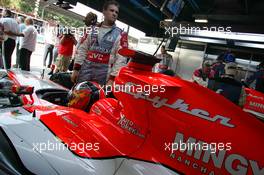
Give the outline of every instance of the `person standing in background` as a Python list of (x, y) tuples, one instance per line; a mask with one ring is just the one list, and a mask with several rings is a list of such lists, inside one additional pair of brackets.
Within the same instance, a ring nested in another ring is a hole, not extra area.
[(213, 79), (216, 78), (221, 78), (221, 76), (225, 74), (225, 64), (223, 63), (224, 61), (224, 53), (221, 54), (217, 57), (216, 62), (212, 64), (211, 69), (211, 75)]
[(221, 77), (214, 79), (208, 86), (208, 88), (223, 96), (228, 99), (232, 102), (242, 107), (245, 103), (246, 95), (245, 90), (242, 83), (240, 81), (236, 80), (237, 78), (237, 69), (238, 71), (237, 64), (234, 62), (230, 62), (225, 64), (225, 74)]
[(35, 51), (36, 44), (37, 38), (37, 31), (33, 25), (33, 19), (29, 17), (25, 19), (26, 27), (20, 35), (20, 36), (24, 36), (23, 37), (20, 44), (20, 68), (23, 70), (30, 71), (30, 58), (33, 51)]
[(84, 29), (82, 33), (81, 32), (81, 37), (79, 38), (74, 51), (73, 55), (73, 59), (69, 67), (70, 72), (71, 71), (73, 70), (74, 62), (75, 58), (79, 56), (77, 56), (78, 54), (78, 50), (80, 45), (83, 41), (83, 38), (90, 32), (86, 30), (92, 29), (91, 28), (91, 26), (93, 26), (97, 24), (97, 15), (91, 12), (88, 12), (86, 16), (83, 21), (85, 23), (85, 27), (82, 29)]
[(199, 68), (195, 70), (192, 76), (192, 82), (196, 83), (204, 87), (207, 87), (209, 79), (210, 78), (211, 78), (210, 72), (211, 74), (211, 70), (210, 66), (211, 66), (209, 61), (204, 61), (203, 65), (202, 63), (202, 68)]
[(47, 57), (49, 56), (48, 62), (48, 66), (46, 67), (50, 68), (51, 65), (53, 60), (53, 51), (55, 43), (55, 33), (54, 28), (56, 27), (54, 27), (49, 24), (48, 25), (45, 31), (45, 48), (43, 60), (43, 66), (46, 66)]
[(165, 45), (161, 46), (161, 54), (158, 54), (156, 57), (160, 59), (161, 59), (161, 61), (158, 66), (158, 72), (162, 73), (170, 69), (171, 67), (172, 61), (173, 63), (172, 55), (168, 54), (166, 50), (165, 51), (165, 46), (163, 46)]
[(114, 1), (106, 1), (103, 8), (104, 21), (98, 25), (92, 26), (92, 32), (88, 34), (83, 37), (83, 41), (78, 48), (77, 55), (75, 59), (74, 68), (71, 78), (72, 82), (94, 81), (102, 85), (109, 84), (107, 85), (112, 85), (115, 77), (118, 73), (121, 67), (125, 66), (127, 63), (127, 59), (118, 54), (119, 49), (128, 47), (127, 34), (121, 29), (117, 27), (115, 23), (118, 17), (119, 11), (119, 6), (118, 2)]
[(257, 70), (253, 75), (252, 75), (248, 78), (247, 78), (245, 83), (249, 86), (251, 84), (255, 81), (256, 81), (255, 87), (255, 91), (256, 90), (260, 92), (264, 93), (264, 61), (263, 61), (258, 65)]
[[(18, 68), (20, 64), (20, 60), (19, 62), (20, 56), (20, 51), (19, 46), (20, 48), (21, 37), (17, 37), (16, 42), (16, 64), (13, 66), (16, 68)], [(23, 16), (19, 16), (18, 18), (17, 16), (17, 21), (19, 25), (19, 33), (22, 33), (23, 31), (26, 27), (25, 22), (24, 24), (24, 20), (25, 20)]]
[(71, 61), (71, 59), (73, 52), (73, 48), (77, 43), (76, 39), (75, 38), (71, 33), (71, 32), (69, 29), (65, 28), (66, 29), (60, 41), (60, 43), (58, 51), (59, 55), (56, 62), (56, 67), (55, 72), (65, 72), (67, 71)]
[(52, 75), (56, 67), (56, 63), (58, 55), (58, 49), (60, 44), (60, 40), (62, 36), (60, 28), (60, 26), (58, 23), (56, 27), (54, 30), (55, 34), (54, 43), (53, 54), (53, 58), (52, 63), (50, 69), (51, 67), (50, 73), (49, 71), (48, 75)]
[(14, 49), (16, 45), (16, 39), (19, 32), (19, 27), (17, 22), (13, 17), (12, 19), (12, 14), (10, 10), (6, 9), (4, 9), (2, 13), (3, 17), (3, 18), (0, 19), (0, 23), (2, 23), (4, 27), (4, 32), (7, 36), (8, 34), (8, 38), (4, 43), (4, 51), (5, 49), (4, 56), (7, 70), (11, 68), (11, 59)]

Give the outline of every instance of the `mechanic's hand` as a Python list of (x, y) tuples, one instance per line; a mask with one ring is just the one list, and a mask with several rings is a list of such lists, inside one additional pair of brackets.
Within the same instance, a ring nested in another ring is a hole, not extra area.
[(75, 83), (77, 82), (77, 79), (79, 75), (79, 71), (75, 70), (74, 70), (71, 75), (71, 80), (74, 84)]

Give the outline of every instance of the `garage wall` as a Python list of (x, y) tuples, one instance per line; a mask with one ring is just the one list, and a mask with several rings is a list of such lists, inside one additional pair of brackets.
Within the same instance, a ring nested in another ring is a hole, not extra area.
[[(203, 61), (204, 55), (204, 49), (205, 45), (203, 44), (196, 43), (185, 41), (180, 41), (177, 46), (174, 52), (167, 52), (173, 56), (173, 61), (171, 69), (175, 71), (177, 75), (186, 80), (190, 80), (195, 69), (201, 67)], [(142, 51), (146, 53), (153, 54), (156, 50), (160, 42), (161, 41), (157, 38), (145, 37), (144, 38), (140, 38), (140, 39), (136, 48), (136, 50)], [(159, 54), (161, 50), (159, 50), (157, 54)]]
[[(150, 37), (142, 37), (144, 38), (140, 38), (137, 46), (135, 49), (139, 51), (140, 51), (153, 55), (157, 49), (160, 43), (159, 39), (158, 38)], [(160, 52), (161, 51), (157, 52), (160, 53)]]
[(174, 67), (173, 67), (177, 75), (186, 80), (190, 80), (195, 69), (201, 67), (203, 61), (204, 55), (204, 45), (194, 45), (185, 43), (182, 43), (178, 44), (176, 49), (174, 53)]

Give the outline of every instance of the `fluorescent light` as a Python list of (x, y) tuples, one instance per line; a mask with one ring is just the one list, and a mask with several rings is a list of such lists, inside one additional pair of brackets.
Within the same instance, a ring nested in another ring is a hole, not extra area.
[(172, 19), (164, 19), (164, 21), (171, 22), (172, 22)]
[(205, 38), (191, 37), (189, 37), (181, 36), (180, 39), (185, 40), (194, 41), (208, 43), (213, 43), (222, 44), (226, 44), (226, 41), (222, 40), (213, 39)]
[(222, 32), (217, 32), (202, 30), (198, 31), (192, 36), (212, 37), (213, 38), (225, 39), (240, 40), (242, 41), (261, 42), (263, 42), (264, 40), (264, 35), (262, 34), (252, 34), (242, 33)]
[(240, 46), (248, 47), (255, 48), (264, 49), (264, 44), (249, 43), (241, 42), (235, 42), (235, 45)]
[(198, 23), (208, 23), (208, 20), (206, 19), (195, 19), (195, 22)]

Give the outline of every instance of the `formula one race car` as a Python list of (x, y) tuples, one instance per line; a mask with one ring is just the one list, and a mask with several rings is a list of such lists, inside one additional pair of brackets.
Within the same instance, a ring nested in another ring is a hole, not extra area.
[(105, 98), (97, 100), (93, 104), (88, 112), (66, 106), (68, 90), (51, 82), (42, 80), (30, 73), (14, 71), (1, 72), (0, 77), (2, 83), (0, 98), (0, 174), (40, 174), (49, 175), (66, 174), (131, 175), (207, 174), (211, 175), (216, 174), (222, 175), (227, 174), (240, 175), (249, 174), (264, 175), (264, 152), (262, 148), (264, 144), (263, 136), (264, 130), (264, 123), (256, 118), (245, 112), (240, 108), (217, 94), (196, 84), (173, 77), (151, 72), (152, 67), (158, 60), (153, 56), (122, 48), (119, 53), (131, 59), (127, 66), (122, 68), (115, 80), (113, 91), (115, 98)]

